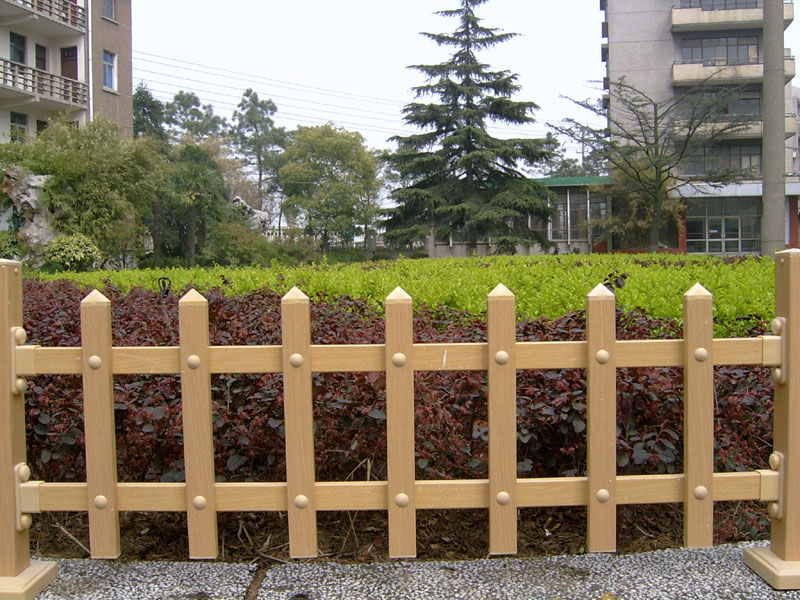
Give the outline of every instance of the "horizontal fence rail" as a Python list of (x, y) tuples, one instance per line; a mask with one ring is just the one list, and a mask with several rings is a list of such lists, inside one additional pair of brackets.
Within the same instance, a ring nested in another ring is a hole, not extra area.
[[(179, 347), (113, 347), (111, 341), (110, 301), (94, 290), (81, 304), (82, 347), (56, 348), (27, 344), (21, 321), (21, 264), (0, 260), (0, 330), (7, 332), (9, 343), (0, 343), (0, 522), (2, 538), (13, 541), (0, 547), (0, 593), (27, 585), (43, 587), (54, 575), (52, 564), (30, 562), (27, 533), (31, 514), (57, 510), (88, 512), (92, 557), (113, 558), (120, 556), (119, 511), (187, 512), (190, 557), (200, 559), (217, 557), (217, 513), (239, 511), (286, 511), (291, 557), (317, 557), (317, 513), (321, 511), (387, 510), (390, 557), (416, 556), (416, 511), (428, 509), (488, 509), (490, 555), (516, 554), (520, 507), (587, 506), (587, 550), (612, 553), (616, 548), (616, 507), (625, 504), (683, 503), (685, 546), (711, 546), (714, 501), (747, 500), (767, 502), (773, 522), (771, 547), (748, 552), (744, 561), (775, 587), (800, 587), (797, 569), (800, 559), (800, 450), (795, 433), (800, 424), (800, 375), (792, 378), (800, 353), (800, 304), (800, 251), (785, 251), (776, 258), (776, 316), (772, 334), (755, 338), (713, 339), (712, 295), (698, 284), (684, 295), (684, 338), (680, 340), (616, 340), (614, 294), (600, 284), (587, 295), (586, 340), (569, 342), (518, 342), (515, 338), (515, 296), (501, 284), (487, 298), (487, 341), (483, 343), (413, 344), (412, 299), (399, 287), (386, 298), (386, 343), (363, 345), (311, 345), (310, 300), (295, 287), (281, 300), (282, 346), (210, 346), (207, 300), (192, 289), (179, 301)], [(486, 370), (488, 386), (489, 477), (481, 480), (415, 480), (414, 377), (415, 371)], [(386, 374), (387, 481), (315, 481), (312, 373), (381, 371)], [(215, 482), (210, 376), (216, 373), (283, 373), (286, 453), (286, 482)], [(586, 477), (517, 478), (516, 372), (520, 369), (586, 369), (587, 435)], [(113, 376), (127, 374), (173, 374), (181, 377), (186, 483), (122, 483), (117, 480), (113, 404)], [(616, 475), (616, 370), (625, 367), (683, 367), (684, 377), (684, 473), (661, 475)], [(25, 457), (24, 395), (27, 375), (72, 374), (83, 377), (86, 444), (87, 481), (81, 484), (31, 481)], [(728, 473), (714, 473), (714, 365), (756, 365), (772, 367), (775, 381), (775, 451), (770, 459), (771, 469)]]

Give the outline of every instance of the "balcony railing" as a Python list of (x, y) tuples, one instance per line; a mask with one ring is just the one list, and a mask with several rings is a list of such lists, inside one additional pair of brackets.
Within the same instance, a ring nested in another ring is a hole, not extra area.
[(763, 59), (760, 57), (737, 57), (719, 57), (700, 59), (686, 59), (676, 61), (676, 64), (696, 64), (708, 67), (719, 66), (754, 65), (763, 64)]
[(76, 105), (86, 106), (88, 102), (88, 90), (87, 85), (81, 82), (33, 68), (4, 59), (0, 59), (0, 84), (31, 95), (44, 97), (58, 101)]
[(68, 0), (9, 0), (12, 2), (20, 5), (39, 14), (46, 16), (52, 19), (79, 29), (86, 30), (86, 15), (84, 7)]
[[(763, 9), (763, 0), (674, 0), (674, 8), (699, 8), (704, 11), (721, 10)], [(783, 4), (792, 4), (794, 0), (783, 0)]]

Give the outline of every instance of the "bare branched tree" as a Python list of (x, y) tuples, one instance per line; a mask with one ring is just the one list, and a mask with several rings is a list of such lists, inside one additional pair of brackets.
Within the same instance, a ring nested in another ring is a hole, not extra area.
[(676, 215), (675, 205), (681, 203), (681, 191), (688, 188), (717, 187), (743, 180), (753, 175), (753, 169), (729, 165), (715, 149), (748, 129), (759, 116), (739, 110), (742, 87), (719, 86), (706, 82), (699, 86), (661, 100), (654, 98), (622, 80), (612, 83), (607, 101), (569, 99), (578, 106), (606, 120), (607, 127), (596, 128), (571, 118), (550, 126), (560, 133), (582, 143), (607, 163), (609, 171), (616, 183), (611, 195), (627, 198), (627, 205), (636, 207), (636, 213), (625, 222), (629, 227), (636, 224), (646, 230), (648, 248), (652, 251), (657, 249), (661, 230), (666, 218)]

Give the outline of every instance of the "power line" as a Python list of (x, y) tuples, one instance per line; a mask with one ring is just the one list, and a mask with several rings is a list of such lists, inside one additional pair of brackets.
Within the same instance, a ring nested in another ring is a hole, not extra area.
[[(221, 75), (208, 69), (245, 76), (247, 78), (234, 78), (252, 84), (254, 79), (273, 82), (278, 81), (296, 92), (300, 88), (305, 88), (322, 91), (328, 94), (368, 99), (372, 102), (376, 101), (397, 106), (403, 103), (382, 98), (344, 92), (300, 84), (290, 83), (263, 77), (246, 74), (231, 70), (175, 59), (158, 56), (164, 60), (201, 67), (204, 69), (194, 69), (186, 67), (180, 67), (161, 61), (146, 59), (136, 59), (164, 67), (204, 74), (216, 77)], [(140, 72), (180, 79), (188, 82), (234, 90), (239, 88), (229, 85), (167, 73), (136, 67), (135, 70)], [(547, 134), (541, 130), (529, 130), (524, 131), (520, 128), (493, 125), (488, 128), (498, 134), (528, 137), (542, 137)], [(357, 110), (359, 114), (355, 115), (350, 112), (340, 113), (333, 111), (327, 111), (332, 114), (345, 115), (345, 116), (386, 122), (397, 123), (400, 119), (385, 119), (367, 116), (362, 113), (368, 113), (386, 116), (392, 116), (392, 114), (364, 108)], [(321, 106), (345, 109), (351, 108), (335, 104), (278, 95), (273, 95), (277, 97), (286, 98), (292, 101)], [(239, 98), (231, 95), (205, 89), (204, 92), (235, 101)], [(152, 80), (156, 83), (173, 86), (174, 83)], [(301, 106), (285, 105), (302, 110), (309, 107)], [(157, 56), (151, 54), (140, 52), (134, 53), (149, 56)], [(228, 105), (234, 111), (239, 105)], [(232, 79), (228, 75), (226, 79)], [(213, 105), (214, 101), (208, 102)]]

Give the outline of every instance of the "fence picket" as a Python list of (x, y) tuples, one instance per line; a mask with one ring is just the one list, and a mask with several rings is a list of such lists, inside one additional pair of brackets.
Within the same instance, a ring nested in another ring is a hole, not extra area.
[(121, 554), (117, 489), (117, 470), (113, 383), (111, 303), (103, 294), (94, 289), (81, 303), (81, 328), (84, 405), (84, 418), (90, 545), (92, 558), (117, 558)]
[(317, 532), (316, 503), (314, 491), (315, 473), (312, 390), (310, 344), (311, 339), (310, 318), (310, 304), (307, 296), (294, 286), (281, 300), (282, 326), (282, 360), (284, 384), (284, 402), (287, 496), (289, 528), (290, 556), (294, 558), (312, 558), (317, 556)]
[(25, 415), (25, 404), (23, 394), (15, 393), (13, 375), (10, 371), (12, 346), (11, 327), (22, 327), (22, 279), (20, 262), (0, 260), (0, 305), (3, 309), (0, 313), (0, 405), (0, 491), (0, 572), (0, 577), (15, 577), (30, 565), (28, 530), (18, 531), (16, 525), (16, 506), (13, 491), (15, 487), (15, 466), (26, 462)]
[(187, 510), (190, 558), (195, 559), (217, 558), (218, 550), (217, 517), (216, 513), (214, 452), (209, 360), (209, 324), (207, 300), (195, 290), (191, 290), (179, 300), (180, 355), (184, 440), (184, 458), (186, 478), (186, 506)]
[(587, 548), (589, 552), (614, 552), (616, 548), (616, 412), (615, 295), (600, 283), (587, 295), (586, 328), (587, 352), (587, 466), (588, 473), (587, 504)]
[(388, 495), (389, 556), (395, 558), (416, 556), (415, 462), (414, 389), (412, 299), (402, 288), (398, 287), (386, 298), (386, 353), (387, 451)]
[(713, 545), (713, 495), (714, 443), (713, 322), (712, 296), (701, 284), (696, 284), (683, 296), (684, 318), (684, 491), (684, 546), (689, 547), (709, 547)]
[(516, 333), (515, 296), (501, 283), (489, 295), (487, 301), (488, 367), (489, 473), (489, 510), (490, 554), (515, 554), (517, 550), (517, 466), (516, 391)]

